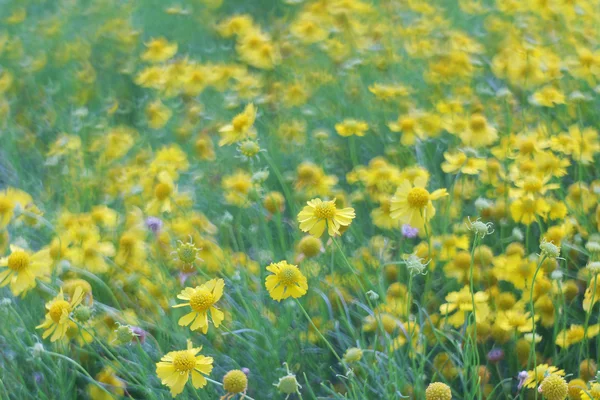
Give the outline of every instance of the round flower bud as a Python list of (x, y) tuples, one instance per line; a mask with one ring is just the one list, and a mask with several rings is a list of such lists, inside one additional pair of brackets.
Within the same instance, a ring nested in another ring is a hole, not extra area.
[(587, 385), (585, 381), (581, 379), (572, 379), (568, 384), (568, 396), (570, 400), (581, 400), (581, 391), (585, 389), (587, 389)]
[(249, 158), (251, 158), (257, 155), (260, 151), (260, 147), (258, 143), (254, 141), (250, 140), (247, 140), (239, 144), (238, 150), (244, 157)]
[(285, 199), (281, 192), (273, 191), (266, 194), (263, 201), (263, 205), (267, 211), (271, 214), (282, 213), (285, 208)]
[(279, 379), (279, 382), (275, 385), (279, 391), (285, 394), (292, 394), (297, 392), (301, 387), (296, 378), (294, 374), (289, 374)]
[(78, 321), (83, 323), (88, 321), (90, 318), (92, 313), (91, 308), (87, 306), (81, 305), (75, 309), (73, 313), (73, 317)]
[(240, 370), (230, 370), (223, 378), (223, 387), (226, 392), (231, 393), (241, 393), (246, 391), (248, 382), (248, 378), (244, 372)]
[(425, 400), (451, 400), (452, 396), (450, 387), (445, 384), (441, 382), (434, 382), (429, 385), (426, 390), (425, 395)]
[(540, 249), (543, 255), (550, 258), (558, 258), (560, 255), (560, 247), (557, 246), (550, 242), (543, 241), (540, 245)]
[(302, 253), (305, 257), (310, 258), (317, 256), (320, 253), (323, 246), (322, 242), (320, 239), (310, 235), (303, 237), (297, 245), (298, 251)]
[(595, 377), (597, 370), (597, 366), (595, 362), (591, 359), (586, 359), (581, 362), (579, 368), (579, 372), (580, 378), (586, 381), (586, 382), (591, 380)]
[(541, 384), (539, 390), (547, 400), (562, 400), (566, 399), (568, 392), (568, 386), (564, 378), (560, 376), (555, 374), (551, 374), (544, 379)]
[(594, 261), (588, 263), (587, 268), (592, 274), (596, 274), (600, 273), (600, 261)]
[(363, 355), (363, 353), (362, 349), (354, 347), (348, 349), (347, 350), (344, 355), (343, 360), (348, 363), (360, 361)]
[(136, 335), (133, 331), (130, 326), (126, 325), (119, 325), (115, 331), (116, 337), (115, 342), (118, 344), (126, 344), (131, 342)]

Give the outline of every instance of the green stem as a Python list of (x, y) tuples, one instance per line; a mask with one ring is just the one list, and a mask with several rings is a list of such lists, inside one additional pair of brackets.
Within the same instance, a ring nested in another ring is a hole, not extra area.
[(343, 365), (345, 366), (345, 362), (341, 359), (333, 347), (330, 343), (324, 336), (314, 323), (311, 318), (302, 305), (298, 299), (294, 299), (300, 308), (307, 319), (323, 341), (324, 341), (337, 360)]

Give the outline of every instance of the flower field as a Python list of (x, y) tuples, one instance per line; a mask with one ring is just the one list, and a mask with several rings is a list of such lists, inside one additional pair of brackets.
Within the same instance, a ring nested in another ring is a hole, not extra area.
[(600, 115), (600, 4), (599, 0), (8, 0), (0, 2), (0, 399), (170, 399), (267, 400), (271, 399), (600, 400)]

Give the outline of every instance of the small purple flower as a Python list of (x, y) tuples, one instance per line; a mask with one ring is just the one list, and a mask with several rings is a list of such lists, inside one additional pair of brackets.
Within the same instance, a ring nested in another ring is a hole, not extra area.
[(34, 381), (38, 384), (40, 384), (44, 379), (44, 378), (43, 374), (39, 373), (40, 372), (35, 372), (33, 375)]
[(414, 228), (412, 227), (408, 224), (404, 224), (401, 229), (402, 233), (403, 236), (407, 238), (415, 238), (418, 234), (419, 233), (418, 228)]
[(518, 389), (521, 389), (523, 386), (525, 382), (528, 377), (528, 375), (527, 371), (521, 371), (520, 373), (519, 371), (518, 378), (519, 380)]
[(150, 217), (146, 218), (146, 226), (156, 235), (159, 233), (163, 225), (163, 224), (162, 220), (156, 217)]
[(250, 369), (245, 367), (244, 367), (240, 369), (242, 370), (241, 371), (247, 376), (250, 374)]
[(504, 351), (501, 349), (493, 349), (488, 352), (487, 357), (489, 361), (493, 363), (501, 361), (504, 357)]
[(132, 333), (133, 332), (136, 336), (138, 340), (139, 340), (142, 345), (145, 341), (148, 333), (146, 331), (139, 327), (135, 326), (131, 326)]

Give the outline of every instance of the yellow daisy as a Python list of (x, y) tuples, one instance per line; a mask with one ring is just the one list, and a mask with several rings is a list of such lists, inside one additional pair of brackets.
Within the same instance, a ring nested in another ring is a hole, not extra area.
[(300, 223), (300, 228), (303, 232), (307, 232), (316, 237), (320, 237), (323, 233), (327, 225), (329, 236), (341, 235), (340, 228), (349, 226), (355, 217), (355, 212), (353, 208), (349, 207), (337, 210), (335, 203), (335, 199), (330, 201), (322, 201), (318, 197), (307, 202), (308, 205), (304, 207), (302, 211), (298, 214), (298, 220)]
[(178, 324), (181, 326), (187, 326), (192, 324), (190, 328), (193, 331), (201, 329), (204, 334), (206, 334), (209, 326), (208, 319), (208, 312), (210, 311), (213, 324), (217, 328), (219, 327), (224, 318), (224, 313), (216, 308), (214, 305), (223, 295), (224, 279), (213, 279), (195, 288), (187, 287), (176, 297), (189, 302), (172, 306), (175, 308), (187, 306), (191, 307), (192, 311), (179, 319)]
[(52, 334), (51, 341), (53, 342), (60, 339), (65, 336), (70, 324), (70, 315), (76, 307), (80, 304), (83, 299), (84, 295), (83, 289), (78, 285), (70, 302), (65, 300), (62, 289), (54, 299), (46, 304), (47, 312), (43, 323), (36, 327), (36, 329), (45, 329), (45, 330), (42, 336), (44, 339)]
[(171, 394), (174, 397), (181, 393), (191, 374), (192, 378), (192, 383), (195, 388), (202, 388), (208, 383), (203, 374), (208, 376), (211, 372), (213, 368), (213, 358), (197, 354), (201, 351), (202, 346), (193, 349), (191, 340), (188, 340), (186, 350), (175, 351), (167, 353), (156, 365), (156, 372), (162, 383), (170, 388)]
[(420, 234), (424, 234), (424, 225), (432, 219), (436, 211), (431, 201), (447, 195), (446, 189), (439, 189), (430, 194), (426, 187), (427, 180), (423, 177), (419, 177), (414, 180), (414, 185), (408, 180), (404, 180), (400, 185), (391, 200), (391, 218), (396, 219), (400, 219), (403, 224), (408, 224), (412, 227), (418, 229)]
[(52, 263), (48, 250), (42, 250), (34, 254), (15, 245), (10, 245), (10, 249), (11, 253), (8, 257), (0, 258), (0, 288), (9, 285), (13, 295), (17, 296), (25, 293), (36, 286), (36, 278), (46, 274), (48, 267)]
[(296, 265), (287, 264), (287, 261), (280, 261), (282, 262), (269, 264), (266, 269), (274, 274), (267, 277), (265, 283), (267, 289), (271, 297), (276, 301), (280, 301), (289, 297), (298, 298), (306, 294), (308, 288), (307, 279), (301, 272)]

